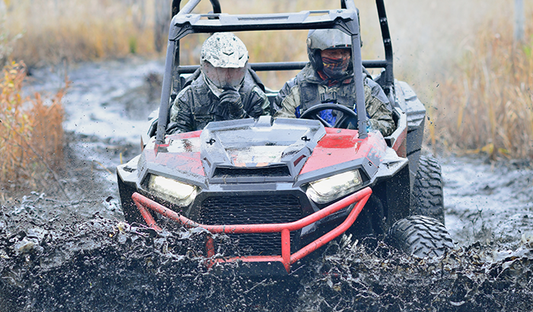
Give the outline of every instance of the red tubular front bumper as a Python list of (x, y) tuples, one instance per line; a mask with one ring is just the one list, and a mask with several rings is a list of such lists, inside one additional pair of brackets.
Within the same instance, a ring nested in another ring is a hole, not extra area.
[[(162, 230), (156, 223), (149, 211), (148, 208), (185, 226), (190, 228), (197, 227), (203, 228), (212, 233), (240, 234), (245, 233), (268, 233), (281, 232), (281, 255), (236, 257), (227, 259), (214, 259), (213, 262), (230, 262), (240, 260), (246, 262), (272, 262), (277, 261), (282, 263), (287, 271), (290, 272), (290, 265), (308, 255), (337, 237), (346, 231), (354, 222), (365, 205), (372, 192), (371, 188), (367, 187), (302, 219), (290, 223), (268, 224), (219, 225), (205, 225), (197, 223), (181, 215), (138, 193), (133, 193), (132, 198), (141, 214), (149, 226), (158, 231)], [(356, 203), (346, 219), (338, 226), (293, 254), (290, 253), (290, 232), (298, 230), (330, 215), (354, 203)], [(214, 251), (213, 240), (209, 239), (207, 243), (207, 255), (210, 257), (214, 256)]]

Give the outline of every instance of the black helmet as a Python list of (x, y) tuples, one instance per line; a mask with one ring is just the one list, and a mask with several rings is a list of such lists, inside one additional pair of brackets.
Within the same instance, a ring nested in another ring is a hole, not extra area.
[(307, 39), (307, 50), (309, 59), (315, 71), (321, 70), (323, 65), (320, 53), (321, 50), (331, 49), (338, 48), (351, 48), (352, 42), (350, 36), (341, 31), (337, 29), (314, 29), (309, 31)]

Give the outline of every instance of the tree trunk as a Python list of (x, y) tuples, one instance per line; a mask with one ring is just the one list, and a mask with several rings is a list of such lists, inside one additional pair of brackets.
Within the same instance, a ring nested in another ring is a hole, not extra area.
[(171, 18), (171, 0), (154, 0), (155, 6), (154, 31), (154, 43), (156, 51), (160, 53), (166, 45), (166, 42), (168, 38), (168, 34), (169, 26)]
[(524, 1), (522, 0), (515, 0), (515, 12), (514, 39), (515, 43), (520, 43), (524, 41), (525, 37), (524, 24), (525, 24), (524, 5)]

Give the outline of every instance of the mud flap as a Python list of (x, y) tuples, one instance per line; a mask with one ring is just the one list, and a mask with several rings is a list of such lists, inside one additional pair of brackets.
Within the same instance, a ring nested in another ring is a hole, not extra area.
[(381, 199), (385, 221), (383, 225), (383, 230), (385, 234), (393, 223), (410, 215), (411, 198), (410, 189), (410, 177), (409, 166), (407, 165), (402, 168), (398, 173), (389, 179), (377, 184), (373, 189), (373, 193), (375, 197)]
[(117, 172), (117, 178), (121, 205), (125, 220), (130, 224), (135, 223), (143, 223), (144, 220), (132, 199), (132, 195), (136, 190), (135, 188), (126, 184)]

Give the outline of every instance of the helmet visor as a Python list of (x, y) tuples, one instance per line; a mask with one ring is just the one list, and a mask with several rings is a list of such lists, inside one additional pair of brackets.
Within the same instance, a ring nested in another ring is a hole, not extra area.
[(240, 85), (244, 78), (246, 71), (246, 67), (234, 68), (228, 68), (216, 67), (212, 66), (209, 62), (205, 61), (202, 65), (203, 72), (210, 81), (217, 87), (221, 89), (236, 89)]

